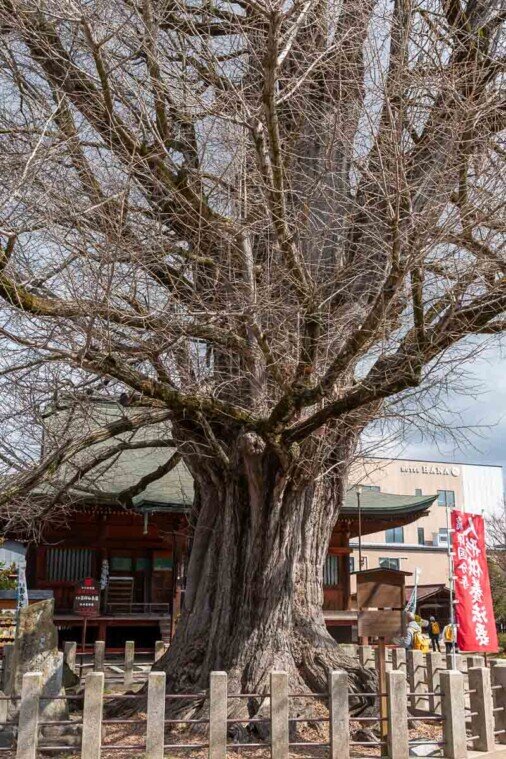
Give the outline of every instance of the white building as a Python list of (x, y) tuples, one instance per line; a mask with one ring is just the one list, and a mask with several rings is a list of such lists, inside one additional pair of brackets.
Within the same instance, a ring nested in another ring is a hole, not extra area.
[[(353, 470), (350, 484), (358, 485), (363, 489), (372, 489), (399, 495), (432, 495), (437, 496), (427, 515), (408, 525), (367, 536), (362, 543), (362, 569), (386, 566), (414, 573), (417, 568), (421, 571), (420, 583), (426, 585), (448, 584), (448, 550), (447, 507), (475, 513), (493, 514), (504, 508), (504, 491), (502, 466), (465, 464), (453, 462), (436, 462), (419, 460), (375, 458), (362, 460)], [(358, 538), (350, 542), (354, 549), (353, 556), (355, 569), (359, 569), (358, 550)]]

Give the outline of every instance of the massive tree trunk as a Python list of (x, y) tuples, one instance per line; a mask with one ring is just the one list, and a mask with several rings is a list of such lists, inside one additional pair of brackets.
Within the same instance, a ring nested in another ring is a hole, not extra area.
[[(345, 465), (338, 467), (330, 482), (318, 481), (309, 483), (294, 469), (283, 467), (275, 451), (269, 450), (255, 436), (243, 435), (237, 442), (229, 471), (217, 468), (215, 459), (192, 460), (191, 465), (197, 484), (199, 501), (184, 604), (174, 640), (166, 655), (157, 666), (167, 671), (167, 687), (170, 692), (193, 693), (207, 690), (211, 670), (226, 670), (229, 674), (229, 687), (232, 692), (262, 694), (268, 691), (270, 670), (277, 669), (289, 672), (291, 691), (306, 692), (325, 690), (329, 669), (344, 668), (349, 672), (350, 685), (355, 692), (371, 691), (374, 676), (341, 652), (326, 629), (322, 611), (322, 572), (330, 537), (344, 492)], [(250, 715), (263, 707), (261, 698), (253, 707), (242, 703)], [(360, 708), (367, 703), (363, 700), (355, 705)]]

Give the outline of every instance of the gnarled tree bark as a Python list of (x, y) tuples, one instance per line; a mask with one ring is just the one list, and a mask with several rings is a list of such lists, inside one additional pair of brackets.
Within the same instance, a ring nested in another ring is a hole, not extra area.
[[(237, 438), (232, 465), (228, 471), (217, 471), (215, 460), (193, 459), (190, 464), (198, 486), (200, 504), (196, 522), (183, 609), (174, 640), (165, 656), (155, 667), (166, 670), (168, 692), (201, 693), (207, 690), (211, 670), (226, 670), (229, 674), (229, 687), (232, 693), (260, 694), (248, 704), (248, 716), (264, 711), (271, 670), (283, 670), (289, 674), (291, 690), (300, 693), (326, 690), (329, 669), (345, 668), (349, 673), (350, 687), (356, 693), (374, 690), (374, 675), (343, 654), (327, 630), (323, 615), (323, 567), (331, 534), (343, 498), (349, 450), (340, 451), (342, 462), (329, 481), (308, 482), (298, 473), (296, 464), (286, 468), (276, 453), (250, 433)], [(176, 702), (174, 709), (187, 715), (206, 708), (205, 698), (186, 703)], [(354, 708), (361, 709), (368, 703), (367, 699), (357, 699)], [(232, 712), (244, 711), (245, 703), (238, 702)]]

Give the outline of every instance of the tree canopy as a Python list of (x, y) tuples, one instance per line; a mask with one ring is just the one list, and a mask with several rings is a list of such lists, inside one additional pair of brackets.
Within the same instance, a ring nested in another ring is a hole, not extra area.
[[(325, 629), (321, 609), (322, 568), (358, 436), (370, 421), (394, 413), (389, 404), (446, 378), (447, 369), (471, 357), (484, 336), (505, 329), (504, 172), (503, 12), (496, 0), (241, 0), (234, 1), (90, 0), (0, 0), (1, 153), (3, 185), (0, 191), (0, 327), (4, 441), (0, 454), (7, 470), (18, 472), (0, 498), (7, 508), (42, 479), (55, 482), (69, 455), (91, 447), (91, 471), (98, 433), (70, 436), (63, 426), (60, 440), (26, 471), (29, 429), (20, 430), (20, 419), (36, 426), (39, 401), (109, 386), (139, 408), (136, 425), (169, 420), (176, 446), (196, 481), (196, 524), (182, 621), (168, 655), (169, 688), (202, 687), (210, 667), (230, 669), (234, 687), (261, 692), (270, 666), (287, 668), (308, 687), (323, 687), (328, 666), (343, 666)], [(133, 427), (127, 416), (99, 434), (113, 437)], [(356, 689), (370, 676), (348, 664)]]
[[(71, 367), (61, 382), (73, 385), (98, 377), (113, 378), (148, 404), (208, 424), (242, 427), (286, 450), (329, 423), (335, 424), (358, 412), (373, 417), (384, 399), (421, 384), (436, 362), (467, 335), (502, 331), (505, 300), (502, 205), (504, 104), (501, 92), (501, 12), (490, 0), (462, 3), (397, 1), (393, 3), (256, 2), (198, 4), (118, 1), (68, 4), (3, 0), (0, 7), (3, 41), (1, 73), (4, 96), (0, 117), (3, 181), (0, 232), (3, 240), (0, 281), (4, 383), (38, 381), (55, 366)], [(217, 440), (216, 454), (227, 457)]]

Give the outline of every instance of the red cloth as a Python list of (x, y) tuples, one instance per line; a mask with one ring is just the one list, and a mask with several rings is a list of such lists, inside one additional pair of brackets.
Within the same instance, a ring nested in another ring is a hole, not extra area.
[(451, 514), (453, 559), (454, 563), (457, 636), (457, 646), (462, 651), (485, 652), (496, 652), (499, 648), (492, 602), (486, 555), (483, 518), (479, 515), (452, 510)]

